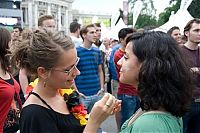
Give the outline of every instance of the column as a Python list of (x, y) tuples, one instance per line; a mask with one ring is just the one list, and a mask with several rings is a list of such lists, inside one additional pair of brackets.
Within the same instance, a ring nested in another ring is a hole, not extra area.
[(66, 34), (69, 34), (69, 21), (68, 8), (66, 6), (65, 15), (66, 16), (65, 23), (65, 30)]
[(62, 30), (61, 29), (61, 7), (62, 6), (58, 5), (58, 12), (57, 17), (58, 15), (57, 21), (58, 19), (57, 23), (58, 21), (58, 31)]
[(32, 2), (28, 2), (28, 20), (29, 28), (32, 28), (33, 26), (33, 15)]
[(28, 21), (28, 8), (26, 6), (24, 10), (25, 12), (24, 18), (25, 22), (25, 25), (27, 25)]
[(50, 15), (51, 15), (51, 4), (47, 3), (47, 14)]
[(34, 10), (35, 15), (34, 13), (35, 28), (38, 27), (38, 5), (37, 4), (39, 3), (35, 3)]

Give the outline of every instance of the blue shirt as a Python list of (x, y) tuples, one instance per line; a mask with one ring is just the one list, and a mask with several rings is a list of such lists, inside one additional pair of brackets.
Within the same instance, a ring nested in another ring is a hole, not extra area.
[(114, 55), (116, 51), (120, 48), (120, 44), (116, 44), (112, 49), (111, 56), (110, 54), (109, 67), (110, 75), (111, 79), (116, 80), (118, 80), (117, 74), (114, 61)]
[(82, 93), (87, 96), (95, 95), (99, 91), (101, 87), (100, 85), (99, 70), (98, 70), (99, 65), (103, 64), (101, 53), (99, 49), (95, 47), (91, 47), (90, 49), (85, 48), (81, 46), (77, 47), (77, 54), (79, 58), (80, 56), (80, 60), (77, 66), (80, 72), (80, 75), (77, 76), (75, 80), (76, 85), (78, 90)]

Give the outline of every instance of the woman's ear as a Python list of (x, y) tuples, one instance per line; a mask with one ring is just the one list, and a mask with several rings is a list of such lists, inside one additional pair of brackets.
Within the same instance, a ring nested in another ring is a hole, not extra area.
[(46, 79), (48, 76), (48, 71), (43, 67), (38, 67), (37, 70), (38, 76), (44, 78), (42, 79)]

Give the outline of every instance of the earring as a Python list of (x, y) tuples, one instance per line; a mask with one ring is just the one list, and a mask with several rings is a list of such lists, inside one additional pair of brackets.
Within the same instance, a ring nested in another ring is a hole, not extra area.
[(46, 83), (45, 81), (43, 86), (44, 86), (45, 89), (46, 85)]

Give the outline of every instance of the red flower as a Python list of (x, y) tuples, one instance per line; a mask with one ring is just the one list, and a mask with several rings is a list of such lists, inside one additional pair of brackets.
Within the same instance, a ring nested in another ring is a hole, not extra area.
[(87, 115), (87, 112), (83, 104), (78, 104), (80, 105), (77, 105), (73, 107), (72, 108), (70, 112), (74, 113), (78, 113), (83, 115)]

